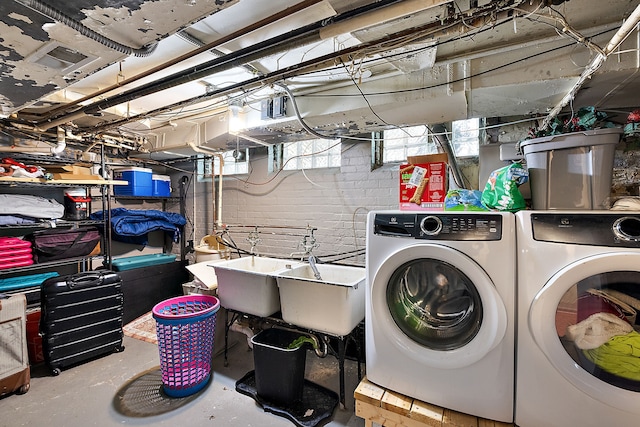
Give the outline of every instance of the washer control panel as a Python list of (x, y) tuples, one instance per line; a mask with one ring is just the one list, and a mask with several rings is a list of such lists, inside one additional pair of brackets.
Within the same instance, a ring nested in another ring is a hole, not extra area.
[(486, 213), (472, 214), (435, 212), (431, 213), (379, 213), (375, 215), (374, 224), (374, 234), (430, 240), (479, 240), (483, 241), (492, 240), (500, 240), (502, 236), (502, 215)]

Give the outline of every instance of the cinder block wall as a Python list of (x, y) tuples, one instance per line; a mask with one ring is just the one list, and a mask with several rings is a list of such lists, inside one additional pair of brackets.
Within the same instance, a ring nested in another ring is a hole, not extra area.
[[(308, 245), (313, 244), (313, 238), (318, 246), (312, 252), (317, 256), (328, 261), (337, 259), (364, 248), (366, 216), (368, 211), (376, 209), (395, 209), (398, 204), (397, 166), (387, 166), (371, 171), (370, 145), (366, 143), (348, 143), (343, 143), (342, 167), (329, 169), (311, 169), (303, 171), (282, 171), (276, 175), (268, 173), (268, 158), (266, 152), (258, 151), (252, 156), (249, 176), (227, 177), (223, 182), (222, 222), (228, 225), (229, 235), (239, 248), (250, 251), (250, 232), (256, 232), (260, 240), (255, 247), (255, 251), (262, 255), (299, 258), (304, 250), (303, 243), (306, 235)], [(195, 185), (196, 195), (196, 241), (202, 237), (198, 234), (212, 230), (211, 183), (199, 183)], [(364, 265), (364, 257), (360, 255), (343, 259), (344, 263)]]
[[(313, 235), (318, 245), (313, 252), (317, 256), (328, 261), (337, 259), (326, 255), (364, 250), (366, 217), (368, 211), (382, 209), (398, 209), (398, 186), (397, 165), (388, 165), (372, 171), (371, 162), (370, 144), (344, 142), (341, 167), (330, 169), (312, 169), (303, 171), (284, 171), (277, 174), (269, 173), (266, 151), (259, 150), (252, 154), (249, 176), (227, 177), (223, 180), (222, 222), (229, 226), (229, 235), (238, 247), (246, 251), (250, 250), (249, 233), (257, 226), (257, 236), (260, 240), (254, 250), (261, 255), (288, 257), (295, 253), (303, 251), (302, 243), (308, 226), (314, 228)], [(187, 207), (188, 222), (186, 236), (197, 245), (202, 237), (214, 231), (211, 182), (198, 182), (194, 177), (189, 188)], [(637, 154), (620, 148), (616, 153), (613, 189), (631, 186), (637, 190), (637, 179), (630, 179), (628, 170), (638, 171)], [(459, 163), (468, 178), (477, 173), (477, 159), (463, 160)], [(364, 256), (359, 256), (339, 261), (346, 263), (364, 265)], [(193, 253), (188, 256), (192, 261), (195, 257)]]

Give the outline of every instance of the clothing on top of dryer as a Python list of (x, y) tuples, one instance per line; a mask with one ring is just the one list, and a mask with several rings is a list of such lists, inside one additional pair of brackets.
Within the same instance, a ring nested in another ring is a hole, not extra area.
[(630, 197), (625, 197), (615, 200), (609, 210), (631, 210), (636, 211), (640, 210), (640, 197), (634, 196), (636, 197), (628, 196)]
[(626, 334), (633, 331), (633, 327), (625, 320), (611, 313), (601, 312), (597, 312), (576, 324), (567, 326), (566, 338), (573, 341), (578, 348), (584, 350), (594, 349), (599, 347), (606, 343), (613, 337)]
[(626, 334), (614, 336), (604, 344), (597, 348), (585, 350), (582, 351), (588, 359), (605, 371), (623, 378), (631, 379), (636, 381), (640, 381), (640, 334), (634, 330)]

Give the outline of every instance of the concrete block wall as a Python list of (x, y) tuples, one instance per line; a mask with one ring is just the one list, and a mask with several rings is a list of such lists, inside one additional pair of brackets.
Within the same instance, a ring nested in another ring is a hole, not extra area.
[[(249, 176), (225, 177), (223, 183), (222, 222), (228, 224), (231, 238), (241, 250), (249, 251), (251, 246), (247, 239), (256, 225), (260, 241), (255, 249), (258, 254), (285, 257), (303, 250), (301, 246), (308, 225), (315, 229), (313, 235), (318, 245), (313, 254), (319, 257), (340, 253), (361, 250), (365, 247), (366, 214), (371, 210), (398, 209), (398, 165), (387, 165), (371, 171), (371, 148), (369, 143), (355, 143), (343, 142), (342, 167), (329, 169), (311, 169), (303, 171), (282, 171), (276, 175), (267, 171), (268, 161), (266, 151), (258, 151), (252, 154)], [(195, 231), (187, 230), (186, 236), (197, 245), (202, 237), (213, 231), (213, 210), (211, 182), (199, 182), (194, 178), (191, 184), (187, 204), (187, 213)], [(634, 189), (638, 188), (637, 179), (639, 167), (637, 152), (619, 149), (616, 153), (613, 189), (631, 185)], [(473, 182), (473, 174), (477, 175), (477, 159), (463, 159), (459, 162), (465, 175)], [(360, 256), (340, 261), (347, 263), (364, 264), (364, 256)], [(504, 133), (523, 133), (522, 128)], [(502, 139), (495, 134), (497, 142)]]
[[(342, 258), (356, 251), (365, 249), (366, 217), (370, 210), (398, 209), (399, 197), (398, 164), (390, 164), (371, 171), (371, 147), (369, 143), (357, 143), (343, 142), (341, 168), (311, 169), (303, 171), (282, 171), (276, 175), (268, 172), (268, 159), (265, 149), (251, 154), (250, 176), (225, 177), (223, 181), (222, 222), (229, 228), (229, 235), (235, 244), (244, 251), (250, 251), (249, 234), (257, 227), (259, 241), (254, 250), (261, 255), (285, 257), (304, 251), (302, 244), (308, 232), (307, 227), (314, 228), (313, 235), (318, 245), (312, 252), (323, 261), (338, 261), (349, 264), (364, 265), (364, 256)], [(186, 238), (198, 245), (202, 237), (214, 231), (212, 181), (200, 182), (193, 176), (186, 204), (188, 224), (194, 227), (185, 231)], [(465, 175), (477, 186), (478, 159), (461, 159), (459, 163)], [(192, 253), (187, 257), (194, 262), (196, 256)]]
[[(398, 189), (397, 166), (388, 166), (371, 171), (370, 145), (366, 143), (343, 143), (342, 164), (340, 168), (322, 169), (311, 169), (303, 171), (282, 171), (275, 176), (267, 172), (268, 160), (267, 154), (258, 151), (251, 160), (251, 174), (247, 177), (225, 178), (223, 185), (222, 222), (229, 225), (230, 235), (238, 246), (245, 250), (250, 250), (250, 243), (246, 240), (256, 225), (260, 240), (255, 249), (261, 255), (288, 257), (295, 253), (304, 252), (303, 242), (306, 235), (308, 244), (312, 243), (313, 236), (318, 247), (312, 251), (317, 256), (328, 261), (342, 256), (335, 255), (364, 249), (366, 216), (370, 210), (398, 208)], [(363, 255), (342, 260), (344, 263), (364, 265)], [(311, 237), (307, 227), (314, 229)]]

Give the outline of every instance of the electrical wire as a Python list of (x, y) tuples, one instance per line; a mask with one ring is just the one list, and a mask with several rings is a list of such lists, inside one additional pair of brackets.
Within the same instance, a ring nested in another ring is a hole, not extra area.
[(294, 109), (294, 112), (299, 122), (304, 129), (310, 134), (322, 139), (334, 139), (336, 138), (328, 135), (324, 135), (318, 132), (313, 129), (305, 122), (300, 113), (297, 104), (296, 100), (292, 92), (287, 85), (281, 82), (276, 82), (274, 85), (281, 88), (288, 94)]

